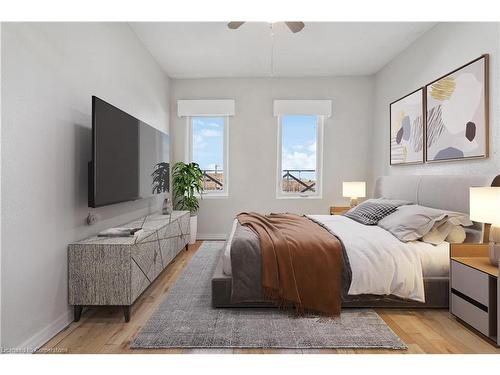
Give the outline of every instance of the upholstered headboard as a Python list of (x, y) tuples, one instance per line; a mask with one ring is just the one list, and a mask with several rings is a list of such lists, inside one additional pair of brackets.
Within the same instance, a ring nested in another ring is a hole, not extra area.
[(408, 175), (400, 176), (385, 176), (379, 177), (376, 181), (374, 193), (374, 198), (384, 197), (388, 198), (408, 200), (420, 205), (459, 212), (469, 213), (469, 188), (479, 186), (499, 186), (500, 180), (500, 176), (488, 176), (480, 175), (476, 176), (454, 175)]
[[(479, 175), (475, 176), (457, 175), (400, 175), (398, 176), (385, 176), (379, 177), (376, 181), (374, 192), (374, 197), (378, 198), (382, 197), (396, 199), (402, 199), (411, 201), (417, 204), (429, 207), (465, 213), (469, 214), (469, 188), (481, 186), (500, 186), (500, 176), (489, 176)], [(480, 233), (472, 233), (477, 240), (477, 236), (481, 236), (482, 225), (477, 223), (469, 229)]]

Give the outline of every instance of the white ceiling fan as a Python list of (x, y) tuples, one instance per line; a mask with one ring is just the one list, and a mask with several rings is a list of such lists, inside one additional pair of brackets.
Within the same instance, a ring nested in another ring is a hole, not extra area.
[[(275, 72), (274, 65), (274, 51), (275, 47), (274, 32), (273, 26), (276, 22), (269, 22), (270, 30), (271, 43), (270, 58), (270, 74), (272, 78)], [(301, 31), (305, 26), (304, 22), (297, 21), (292, 22), (284, 22), (291, 32), (295, 34)], [(238, 29), (240, 27), (246, 22), (242, 21), (232, 21), (227, 24), (227, 27), (232, 30)]]
[[(305, 25), (303, 22), (297, 21), (293, 21), (289, 22), (284, 22), (290, 30), (293, 33), (297, 33), (299, 32), (303, 29)], [(243, 21), (232, 21), (227, 24), (228, 28), (233, 30), (237, 29), (242, 26), (245, 22)]]

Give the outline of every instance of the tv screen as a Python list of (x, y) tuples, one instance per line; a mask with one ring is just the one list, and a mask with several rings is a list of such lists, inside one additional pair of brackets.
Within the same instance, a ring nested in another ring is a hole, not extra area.
[(116, 203), (151, 197), (152, 195), (169, 191), (169, 136), (97, 97), (92, 96), (92, 160), (89, 164), (89, 207), (98, 207)]

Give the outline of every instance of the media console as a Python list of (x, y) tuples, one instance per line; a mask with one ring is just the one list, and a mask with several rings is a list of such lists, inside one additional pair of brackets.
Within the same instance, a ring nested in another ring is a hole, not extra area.
[(116, 305), (123, 306), (125, 321), (129, 322), (131, 306), (143, 292), (167, 266), (183, 248), (187, 248), (190, 230), (190, 211), (175, 211), (170, 215), (152, 214), (122, 226), (131, 228), (142, 227), (143, 232), (134, 237), (93, 237), (68, 245), (68, 274), (69, 304), (74, 306), (74, 320), (79, 321), (84, 306), (109, 305)]

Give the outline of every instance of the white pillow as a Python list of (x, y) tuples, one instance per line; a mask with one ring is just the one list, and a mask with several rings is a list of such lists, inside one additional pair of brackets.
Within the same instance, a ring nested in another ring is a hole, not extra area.
[[(400, 207), (393, 213), (380, 220), (377, 225), (388, 231), (400, 240), (404, 242), (417, 240), (423, 237), (431, 231), (438, 222), (438, 227), (453, 218), (452, 224), (457, 225), (472, 225), (466, 214), (441, 210), (418, 205), (406, 205)], [(449, 233), (442, 238), (444, 239)]]
[(461, 226), (454, 226), (446, 238), (446, 241), (450, 243), (462, 243), (464, 242), (466, 238), (466, 234), (465, 229)]
[(435, 245), (439, 245), (445, 241), (456, 243), (463, 243), (465, 239), (466, 235), (465, 230), (462, 226), (456, 223), (460, 221), (455, 218), (450, 218), (447, 220), (445, 219), (435, 224), (433, 228), (427, 234), (422, 237), (422, 241), (428, 243)]

